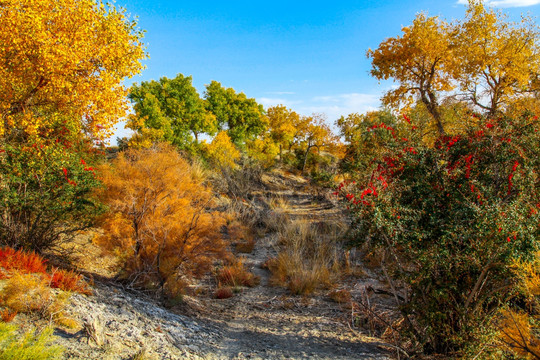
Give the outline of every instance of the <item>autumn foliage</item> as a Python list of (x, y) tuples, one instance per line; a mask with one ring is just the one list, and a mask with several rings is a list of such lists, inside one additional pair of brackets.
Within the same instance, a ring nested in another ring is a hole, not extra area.
[(5, 65), (0, 68), (0, 114), (1, 118), (0, 137), (14, 138), (23, 134), (34, 135), (51, 128), (61, 120), (68, 120), (80, 134), (88, 134), (100, 140), (110, 135), (111, 128), (126, 112), (127, 99), (123, 79), (139, 72), (142, 67), (140, 60), (145, 57), (140, 40), (143, 34), (136, 29), (136, 24), (127, 18), (124, 10), (92, 0), (8, 0), (0, 2), (0, 44), (0, 58)]
[(102, 199), (109, 207), (109, 211), (100, 222), (104, 233), (96, 239), (97, 243), (119, 255), (123, 261), (124, 274), (134, 285), (162, 289), (166, 292), (174, 293), (181, 283), (189, 282), (191, 278), (207, 271), (214, 260), (224, 249), (224, 243), (221, 238), (220, 229), (222, 222), (219, 215), (210, 211), (212, 203), (211, 193), (202, 183), (202, 179), (197, 177), (187, 162), (171, 146), (162, 145), (146, 150), (129, 150), (121, 154), (113, 161), (111, 166), (103, 169), (102, 180), (106, 188), (102, 194)]
[(30, 252), (17, 251), (9, 247), (0, 248), (0, 271), (1, 269), (0, 277), (5, 278), (14, 271), (22, 273), (39, 273), (43, 274), (46, 273), (46, 264), (43, 258), (34, 253)]
[(372, 60), (371, 75), (380, 80), (394, 79), (398, 86), (387, 92), (383, 98), (383, 103), (396, 109), (406, 110), (415, 102), (422, 104), (431, 116), (431, 124), (440, 135), (444, 135), (457, 119), (444, 116), (444, 104), (457, 102), (477, 111), (484, 111), (491, 116), (498, 116), (519, 99), (534, 98), (529, 95), (538, 89), (536, 78), (540, 64), (538, 45), (539, 29), (531, 18), (523, 17), (521, 21), (516, 23), (508, 21), (505, 15), (488, 7), (481, 0), (469, 0), (465, 18), (451, 23), (437, 16), (428, 16), (424, 13), (419, 13), (411, 25), (403, 27), (401, 36), (387, 38), (377, 48), (366, 53)]
[(88, 294), (91, 292), (88, 284), (81, 275), (75, 272), (56, 268), (57, 267), (49, 267), (46, 260), (36, 253), (17, 250), (8, 247), (4, 247), (0, 249), (0, 279), (9, 279), (15, 275), (27, 274), (38, 275), (47, 283), (49, 287), (67, 291), (72, 291), (84, 294)]
[(95, 144), (109, 137), (114, 124), (125, 115), (127, 108), (126, 89), (122, 82), (142, 69), (141, 61), (145, 56), (141, 41), (142, 34), (128, 18), (124, 10), (92, 0), (8, 0), (0, 2), (0, 58), (3, 64), (0, 72), (0, 244), (39, 252), (53, 248), (61, 242), (68, 241), (74, 233), (89, 227), (99, 208), (89, 194), (98, 185), (87, 151), (82, 151), (83, 143), (88, 151), (94, 150)]

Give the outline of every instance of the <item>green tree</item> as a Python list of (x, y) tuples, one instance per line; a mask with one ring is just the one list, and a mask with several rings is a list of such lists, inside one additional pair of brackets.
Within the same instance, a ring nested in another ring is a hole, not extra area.
[(215, 134), (217, 130), (216, 120), (213, 114), (206, 110), (205, 100), (201, 99), (197, 91), (192, 84), (192, 77), (179, 74), (174, 78), (170, 79), (163, 77), (158, 81), (143, 82), (139, 85), (135, 84), (132, 88), (129, 97), (134, 105), (135, 114), (130, 119), (128, 126), (143, 136), (150, 129), (152, 140), (165, 140), (182, 147), (189, 146), (193, 140), (192, 135), (197, 143), (199, 135), (203, 133), (211, 135)]
[(240, 146), (244, 145), (245, 140), (252, 140), (265, 131), (268, 126), (267, 121), (264, 115), (264, 110), (262, 105), (257, 103), (254, 98), (247, 98), (244, 93), (236, 93), (234, 89), (230, 88), (224, 88), (218, 81), (212, 81), (206, 88), (205, 96), (207, 101), (208, 110), (215, 115), (220, 130), (226, 130), (230, 138), (235, 144)]

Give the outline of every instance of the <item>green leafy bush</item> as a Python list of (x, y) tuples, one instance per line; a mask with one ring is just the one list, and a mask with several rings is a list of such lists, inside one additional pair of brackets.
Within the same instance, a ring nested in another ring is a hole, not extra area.
[(63, 241), (67, 241), (78, 231), (88, 228), (96, 215), (103, 209), (91, 196), (92, 192), (99, 184), (92, 167), (85, 162), (92, 156), (85, 152), (76, 151), (75, 146), (64, 137), (60, 137), (46, 139), (42, 138), (35, 142), (27, 141), (6, 143), (0, 144), (0, 245), (40, 252), (53, 247)]
[(406, 334), (426, 353), (462, 354), (465, 348), (471, 348), (492, 332), (491, 317), (513, 296), (515, 276), (511, 269), (514, 259), (530, 261), (538, 248), (539, 222), (538, 169), (540, 154), (537, 117), (524, 117), (520, 119), (481, 120), (478, 126), (469, 128), (464, 135), (439, 137), (432, 148), (421, 142), (421, 135), (412, 129), (408, 139), (398, 137), (391, 126), (373, 124), (363, 136), (384, 137), (386, 143), (372, 163), (370, 178), (361, 177), (357, 183), (340, 184), (339, 191), (347, 201), (355, 220), (356, 244), (367, 243), (384, 250), (383, 263), (398, 282), (391, 285), (396, 289), (403, 288), (400, 307), (407, 330)]

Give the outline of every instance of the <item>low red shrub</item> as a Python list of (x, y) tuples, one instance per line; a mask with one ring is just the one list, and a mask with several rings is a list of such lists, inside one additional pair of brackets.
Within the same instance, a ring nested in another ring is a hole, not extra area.
[(78, 274), (74, 272), (55, 268), (50, 279), (50, 288), (57, 288), (66, 291), (72, 291), (77, 292), (83, 294), (90, 294), (91, 292), (89, 288), (87, 283), (83, 280), (82, 275)]
[(0, 317), (2, 321), (6, 323), (11, 322), (18, 313), (17, 311), (7, 308), (1, 311), (0, 312)]
[(46, 261), (40, 256), (33, 252), (26, 252), (13, 249), (9, 247), (0, 248), (0, 268), (3, 268), (3, 275), (0, 275), (4, 278), (8, 276), (10, 272), (15, 271), (22, 273), (46, 273)]

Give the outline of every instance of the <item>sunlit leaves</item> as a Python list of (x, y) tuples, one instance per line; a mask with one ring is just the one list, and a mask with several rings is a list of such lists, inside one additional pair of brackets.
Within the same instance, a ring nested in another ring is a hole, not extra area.
[(187, 146), (193, 141), (191, 135), (197, 141), (200, 134), (214, 135), (217, 130), (217, 124), (215, 116), (205, 108), (207, 103), (201, 98), (193, 86), (191, 76), (185, 77), (179, 73), (174, 79), (163, 77), (158, 81), (143, 82), (139, 85), (135, 85), (131, 88), (129, 97), (134, 105), (135, 114), (131, 116), (128, 127), (137, 131), (139, 137), (154, 140), (168, 141), (178, 146)]
[(385, 104), (398, 108), (412, 104), (415, 98), (423, 102), (433, 116), (438, 125), (440, 133), (444, 133), (440, 118), (438, 96), (440, 91), (451, 91), (454, 87), (451, 77), (448, 71), (453, 64), (452, 42), (450, 38), (451, 30), (449, 24), (437, 17), (428, 17), (422, 13), (415, 18), (412, 25), (402, 29), (403, 33), (401, 37), (390, 38), (381, 43), (377, 49), (368, 51), (367, 55), (372, 59), (372, 75), (380, 80), (394, 79), (400, 85), (395, 89), (387, 92), (383, 99)]
[(220, 131), (215, 137), (211, 143), (203, 148), (206, 155), (210, 161), (215, 167), (222, 168), (235, 168), (236, 166), (235, 161), (240, 158), (240, 153), (232, 142), (230, 138), (225, 131)]
[(432, 118), (440, 135), (445, 133), (447, 129), (440, 106), (444, 99), (448, 99), (452, 102), (461, 101), (467, 107), (493, 115), (499, 114), (521, 98), (529, 96), (538, 89), (537, 78), (540, 68), (539, 30), (531, 19), (525, 18), (519, 23), (508, 22), (503, 14), (485, 7), (481, 1), (470, 0), (465, 19), (449, 23), (437, 17), (429, 17), (424, 14), (417, 15), (412, 25), (402, 28), (403, 35), (390, 38), (381, 43), (377, 49), (368, 51), (368, 55), (372, 60), (372, 75), (380, 80), (394, 79), (398, 86), (384, 95), (383, 102), (393, 108), (402, 109), (417, 101), (424, 105)]
[(83, 131), (99, 139), (103, 139), (110, 135), (112, 127), (126, 112), (126, 91), (122, 83), (124, 79), (138, 73), (142, 67), (140, 62), (145, 56), (140, 40), (142, 36), (135, 23), (127, 18), (124, 10), (90, 0), (5, 0), (0, 7), (0, 104), (1, 127), (0, 136), (11, 137), (28, 134), (32, 136), (65, 118), (74, 123), (79, 132)]
[(453, 75), (459, 83), (460, 90), (465, 93), (468, 101), (493, 115), (502, 110), (517, 97), (522, 96), (532, 89), (532, 82), (540, 70), (540, 49), (538, 45), (540, 33), (537, 25), (529, 18), (523, 18), (520, 23), (507, 22), (504, 14), (487, 8), (479, 0), (471, 0), (464, 20), (456, 25), (455, 52), (456, 57), (459, 61), (459, 66), (455, 66)]
[(264, 112), (262, 105), (258, 104), (253, 98), (248, 98), (243, 92), (237, 93), (233, 88), (224, 88), (218, 81), (212, 81), (206, 88), (205, 96), (208, 108), (215, 116), (220, 130), (225, 130), (233, 142), (238, 145), (243, 145), (244, 141), (249, 139), (253, 139), (262, 133), (267, 127), (267, 119), (263, 116)]

